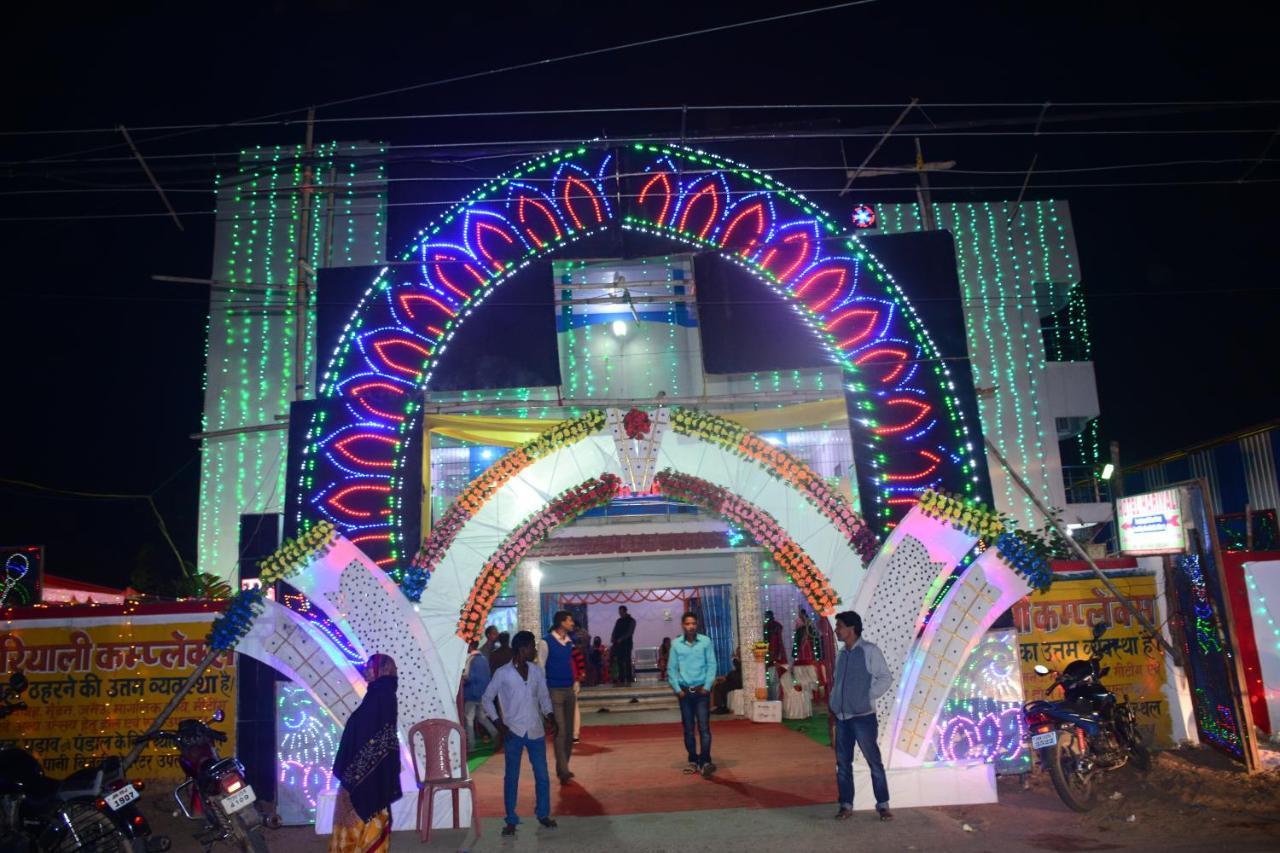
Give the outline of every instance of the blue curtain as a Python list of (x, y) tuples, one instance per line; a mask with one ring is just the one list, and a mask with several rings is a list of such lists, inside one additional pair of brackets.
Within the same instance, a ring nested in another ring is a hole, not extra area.
[(705, 586), (696, 588), (703, 630), (712, 640), (717, 662), (717, 671), (719, 675), (726, 675), (732, 668), (733, 628), (733, 614), (730, 585)]
[(536, 638), (541, 638), (549, 631), (552, 616), (561, 608), (561, 595), (557, 593), (550, 593), (542, 592), (540, 596), (541, 618)]

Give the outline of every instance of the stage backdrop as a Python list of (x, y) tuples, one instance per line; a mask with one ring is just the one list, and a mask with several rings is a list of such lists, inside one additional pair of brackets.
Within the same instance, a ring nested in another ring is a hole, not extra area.
[[(0, 623), (0, 681), (7, 682), (15, 671), (24, 671), (31, 685), (23, 698), (29, 707), (0, 721), (0, 748), (22, 747), (36, 755), (48, 775), (60, 777), (109, 755), (122, 756), (130, 750), (133, 736), (145, 731), (206, 654), (205, 637), (215, 613), (208, 605), (191, 603), (148, 607), (108, 606), (6, 611), (5, 616), (19, 616)], [(171, 725), (186, 717), (208, 718), (216, 709), (225, 712), (227, 719), (216, 727), (230, 735), (227, 743), (219, 746), (222, 755), (234, 755), (236, 681), (234, 668), (220, 657), (183, 701), (171, 719)], [(151, 745), (132, 768), (134, 775), (151, 780), (182, 780), (175, 749)]]
[[(1092, 651), (1091, 626), (1103, 620), (1112, 626), (1100, 641), (1103, 652), (1103, 665), (1111, 669), (1102, 682), (1121, 699), (1127, 694), (1147, 741), (1159, 747), (1173, 747), (1171, 715), (1164, 692), (1165, 678), (1164, 653), (1155, 640), (1144, 636), (1140, 626), (1125, 607), (1112, 597), (1096, 578), (1066, 579), (1059, 577), (1048, 591), (1034, 593), (1013, 607), (1014, 622), (1019, 635), (1024, 696), (1027, 701), (1042, 697), (1053, 680), (1034, 673), (1037, 662), (1057, 671), (1075, 659), (1088, 658)], [(1161, 622), (1155, 607), (1155, 581), (1153, 576), (1111, 577), (1112, 581), (1155, 625)]]

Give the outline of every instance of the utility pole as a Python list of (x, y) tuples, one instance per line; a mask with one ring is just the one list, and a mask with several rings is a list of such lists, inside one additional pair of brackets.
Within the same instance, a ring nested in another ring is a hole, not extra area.
[(294, 401), (301, 401), (307, 396), (306, 348), (310, 285), (314, 270), (310, 256), (314, 173), (312, 160), (314, 153), (314, 130), (315, 108), (308, 109), (303, 157), (304, 166), (301, 189), (301, 219), (296, 256), (294, 322)]

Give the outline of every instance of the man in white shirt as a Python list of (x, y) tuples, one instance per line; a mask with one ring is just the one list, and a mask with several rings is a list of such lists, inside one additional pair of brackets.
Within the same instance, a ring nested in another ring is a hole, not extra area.
[(837, 782), (840, 804), (836, 819), (845, 820), (853, 815), (853, 782), (852, 763), (855, 744), (861, 750), (869, 768), (877, 812), (882, 821), (891, 820), (887, 779), (877, 741), (876, 700), (890, 689), (894, 680), (880, 649), (862, 638), (862, 619), (854, 610), (836, 614), (835, 632), (843, 647), (836, 657), (834, 678), (828, 704), (834, 730), (837, 765)]
[[(543, 669), (532, 661), (535, 653), (535, 642), (532, 632), (520, 631), (512, 640), (513, 660), (495, 671), (480, 701), (483, 712), (494, 721), (503, 737), (505, 754), (504, 797), (506, 824), (501, 835), (514, 837), (519, 821), (516, 810), (521, 755), (527, 749), (535, 780), (535, 816), (543, 827), (554, 830), (558, 824), (550, 816), (550, 792), (545, 739), (548, 730), (554, 735), (557, 731)], [(501, 704), (502, 713), (500, 717), (495, 704), (495, 699)]]

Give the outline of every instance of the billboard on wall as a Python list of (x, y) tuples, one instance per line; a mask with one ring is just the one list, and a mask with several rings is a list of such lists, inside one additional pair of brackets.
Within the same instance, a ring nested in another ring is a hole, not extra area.
[(1134, 556), (1184, 553), (1186, 549), (1186, 537), (1184, 525), (1184, 504), (1182, 487), (1119, 498), (1116, 509), (1119, 531), (1120, 549), (1123, 554)]
[[(1132, 613), (1094, 578), (1056, 580), (1049, 589), (1023, 599), (1011, 610), (1019, 637), (1022, 682), (1027, 700), (1042, 697), (1054, 678), (1038, 675), (1033, 669), (1038, 663), (1058, 671), (1074, 660), (1087, 658), (1096, 650), (1102, 655), (1102, 665), (1111, 669), (1102, 681), (1117, 697), (1128, 697), (1147, 743), (1162, 747), (1173, 746), (1171, 713), (1165, 691), (1166, 677), (1164, 653), (1158, 641), (1146, 634)], [(1111, 582), (1151, 623), (1160, 623), (1156, 605), (1156, 589), (1154, 576), (1114, 577)], [(1110, 627), (1099, 642), (1092, 639), (1092, 626), (1105, 621)]]
[[(148, 728), (206, 655), (205, 638), (215, 611), (194, 612), (179, 605), (160, 613), (126, 612), (123, 607), (71, 608), (78, 615), (68, 616), (51, 609), (49, 617), (12, 619), (0, 629), (0, 682), (7, 682), (17, 670), (25, 673), (30, 684), (23, 698), (28, 707), (0, 720), (0, 749), (16, 747), (32, 752), (48, 775), (59, 777), (109, 756), (122, 756), (132, 748), (133, 738)], [(222, 754), (234, 754), (236, 675), (227, 655), (218, 658), (179, 705), (171, 718), (171, 726), (186, 718), (207, 718), (220, 709), (227, 717), (218, 727), (231, 737)], [(148, 746), (134, 766), (136, 775), (153, 780), (183, 779), (176, 750), (155, 744)]]

